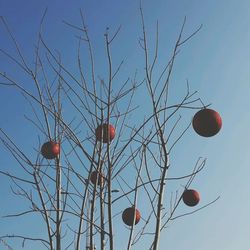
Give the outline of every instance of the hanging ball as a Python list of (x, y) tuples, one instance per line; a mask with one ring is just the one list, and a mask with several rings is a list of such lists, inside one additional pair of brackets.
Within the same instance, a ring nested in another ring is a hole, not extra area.
[(107, 125), (109, 124), (102, 124), (98, 126), (95, 131), (96, 138), (98, 141), (102, 141), (103, 143), (107, 143), (112, 141), (115, 137), (115, 129), (111, 124)]
[(183, 193), (182, 198), (184, 203), (188, 206), (195, 206), (199, 203), (200, 199), (200, 195), (199, 194), (196, 190), (190, 189), (186, 189)]
[(138, 222), (139, 223), (141, 216), (139, 210), (134, 207), (128, 207), (130, 208), (126, 208), (123, 212), (122, 215), (122, 219), (125, 224), (129, 226), (132, 226), (134, 221), (135, 226)]
[(222, 120), (220, 114), (214, 110), (205, 108), (197, 112), (194, 116), (192, 122), (193, 127), (196, 133), (200, 135), (200, 136), (209, 137), (216, 135), (220, 130), (222, 126)]
[[(90, 178), (91, 182), (95, 185), (97, 181), (97, 185), (102, 185), (104, 181), (104, 178), (102, 173), (98, 173), (97, 171), (93, 171), (90, 176)], [(98, 181), (97, 179), (98, 177)]]
[(49, 159), (53, 159), (57, 157), (60, 153), (60, 147), (59, 143), (57, 143), (53, 141), (49, 141), (45, 143), (44, 143), (41, 148), (41, 152), (44, 158)]

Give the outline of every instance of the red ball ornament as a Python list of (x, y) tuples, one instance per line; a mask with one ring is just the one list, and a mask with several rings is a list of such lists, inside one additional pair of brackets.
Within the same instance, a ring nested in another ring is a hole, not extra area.
[[(98, 175), (98, 171), (93, 171), (90, 176), (90, 180), (95, 186), (95, 184), (97, 181), (97, 185), (102, 185), (104, 181), (104, 178), (102, 173), (99, 173)], [(98, 182), (97, 179), (97, 175), (98, 177)]]
[(41, 152), (44, 158), (49, 159), (53, 159), (57, 157), (60, 153), (60, 145), (58, 143), (51, 141), (47, 141), (49, 142), (44, 143), (41, 148)]
[(197, 112), (193, 118), (192, 123), (194, 130), (200, 135), (206, 137), (210, 137), (216, 135), (220, 130), (222, 126), (222, 120), (220, 114), (214, 110), (205, 108)]
[(111, 125), (105, 124), (101, 124), (103, 125), (100, 125), (96, 128), (95, 133), (96, 137), (98, 141), (102, 141), (103, 143), (107, 143), (112, 141), (114, 139), (115, 135), (115, 128)]
[(182, 198), (184, 203), (188, 206), (195, 206), (199, 203), (200, 199), (200, 195), (199, 194), (196, 190), (190, 189), (186, 189), (183, 193)]
[[(127, 208), (123, 211), (122, 215), (122, 219), (125, 224), (129, 226), (132, 226), (134, 221), (135, 226), (138, 222), (139, 223), (141, 216), (139, 210), (132, 206), (132, 207)], [(135, 218), (135, 222), (134, 220)]]

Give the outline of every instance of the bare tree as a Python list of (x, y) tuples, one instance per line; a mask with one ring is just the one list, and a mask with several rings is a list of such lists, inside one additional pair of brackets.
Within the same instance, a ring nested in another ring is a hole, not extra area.
[[(9, 178), (14, 185), (12, 192), (27, 202), (27, 209), (14, 214), (9, 214), (4, 217), (17, 219), (21, 216), (34, 215), (41, 218), (46, 232), (43, 238), (32, 235), (7, 234), (0, 237), (0, 243), (7, 248), (11, 249), (7, 242), (10, 238), (21, 239), (24, 247), (25, 241), (36, 241), (43, 245), (45, 249), (55, 250), (68, 249), (121, 249), (116, 240), (117, 230), (117, 220), (122, 220), (129, 231), (126, 249), (139, 249), (135, 246), (147, 237), (148, 249), (159, 249), (160, 234), (170, 222), (180, 217), (191, 214), (215, 202), (218, 198), (194, 210), (189, 210), (184, 214), (178, 214), (178, 207), (183, 198), (183, 192), (189, 188), (197, 174), (204, 168), (206, 160), (199, 157), (191, 173), (172, 178), (168, 177), (168, 171), (176, 166), (171, 165), (170, 157), (174, 148), (181, 140), (192, 124), (190, 121), (177, 136), (176, 131), (182, 120), (180, 109), (189, 112), (206, 109), (209, 105), (204, 105), (196, 92), (191, 92), (187, 81), (186, 86), (186, 93), (178, 103), (171, 104), (169, 97), (172, 72), (179, 50), (202, 28), (200, 27), (187, 37), (183, 36), (186, 20), (184, 20), (170, 57), (163, 67), (159, 64), (158, 57), (159, 27), (157, 22), (154, 37), (154, 48), (149, 48), (147, 31), (141, 6), (140, 9), (142, 33), (139, 39), (139, 47), (144, 53), (143, 75), (138, 76), (137, 70), (125, 80), (118, 78), (125, 62), (113, 63), (112, 45), (119, 37), (120, 27), (114, 31), (107, 29), (104, 35), (104, 47), (106, 52), (107, 76), (102, 77), (96, 72), (93, 46), (83, 14), (80, 11), (81, 25), (63, 22), (78, 34), (77, 62), (78, 68), (72, 73), (62, 59), (59, 52), (51, 48), (47, 43), (42, 32), (43, 16), (34, 53), (35, 65), (28, 62), (5, 20), (1, 17), (1, 23), (5, 27), (16, 50), (15, 58), (6, 50), (0, 49), (1, 53), (5, 56), (29, 78), (33, 84), (30, 89), (8, 72), (0, 72), (2, 87), (11, 87), (21, 92), (34, 113), (25, 116), (28, 122), (32, 123), (35, 128), (34, 132), (39, 134), (36, 148), (32, 157), (25, 153), (20, 146), (4, 130), (0, 128), (0, 140), (9, 151), (22, 169), (23, 175), (2, 171), (0, 173)], [(135, 105), (134, 99), (137, 93), (146, 90), (148, 95), (145, 99), (150, 103), (151, 109), (144, 110), (143, 101), (140, 106)], [(183, 186), (169, 197), (167, 206), (165, 191), (171, 181), (180, 181)], [(141, 196), (148, 211), (142, 211), (136, 202)], [(133, 116), (141, 114), (136, 122)]]

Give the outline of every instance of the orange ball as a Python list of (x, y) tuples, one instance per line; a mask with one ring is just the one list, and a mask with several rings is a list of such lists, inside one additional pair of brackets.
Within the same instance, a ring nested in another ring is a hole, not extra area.
[(214, 110), (205, 108), (197, 112), (193, 118), (192, 123), (194, 130), (200, 135), (206, 137), (210, 137), (216, 135), (220, 130), (222, 126), (222, 120), (220, 114)]
[(188, 206), (195, 206), (199, 203), (200, 199), (200, 195), (199, 194), (196, 190), (190, 189), (186, 189), (183, 193), (182, 198), (184, 203)]
[(57, 157), (60, 153), (60, 147), (59, 143), (57, 143), (53, 141), (49, 141), (45, 143), (44, 143), (41, 148), (41, 152), (44, 158), (49, 159), (53, 159)]
[[(97, 183), (97, 185), (102, 185), (104, 181), (104, 179), (103, 174), (99, 173), (99, 175), (97, 171), (93, 171), (90, 176), (91, 183), (92, 182), (95, 186), (96, 181)], [(97, 181), (97, 177), (98, 175), (98, 179)]]
[(111, 124), (107, 125), (109, 124), (103, 124), (101, 125), (100, 125), (96, 128), (95, 133), (96, 137), (98, 141), (102, 141), (103, 143), (107, 143), (112, 141), (115, 137), (115, 129)]
[(141, 216), (139, 210), (134, 207), (128, 207), (130, 208), (126, 208), (123, 212), (122, 215), (122, 219), (125, 224), (129, 226), (132, 226), (134, 221), (135, 226), (138, 222), (139, 223)]

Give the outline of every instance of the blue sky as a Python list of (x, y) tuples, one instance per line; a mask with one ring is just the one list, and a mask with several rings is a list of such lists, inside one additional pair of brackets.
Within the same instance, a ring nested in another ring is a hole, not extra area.
[[(249, 47), (250, 41), (250, 3), (246, 0), (212, 0), (208, 1), (188, 0), (177, 1), (163, 0), (152, 1), (143, 0), (143, 7), (149, 36), (154, 37), (156, 20), (159, 20), (160, 28), (160, 62), (164, 63), (172, 48), (185, 16), (187, 20), (184, 34), (188, 35), (203, 23), (203, 28), (194, 38), (185, 45), (177, 59), (172, 78), (172, 95), (173, 99), (185, 90), (185, 80), (189, 80), (191, 89), (198, 90), (198, 94), (206, 104), (212, 102), (212, 107), (220, 112), (223, 120), (223, 128), (217, 136), (207, 139), (199, 137), (191, 129), (173, 152), (172, 164), (177, 167), (170, 171), (171, 176), (185, 172), (185, 165), (192, 165), (199, 156), (207, 157), (207, 166), (194, 182), (193, 186), (201, 191), (202, 202), (206, 203), (221, 195), (220, 199), (216, 204), (191, 216), (176, 220), (162, 235), (160, 250), (167, 248), (179, 250), (191, 249), (196, 250), (201, 249), (205, 250), (212, 249), (242, 250), (249, 249), (250, 245), (249, 240), (250, 221), (248, 214), (250, 207), (249, 163), (250, 159), (249, 109), (250, 105), (250, 51)], [(138, 44), (138, 38), (141, 34), (139, 10), (139, 1), (130, 0), (126, 1), (117, 0), (101, 1), (94, 0), (78, 1), (45, 1), (14, 1), (0, 0), (0, 15), (5, 17), (28, 59), (32, 62), (32, 55), (40, 20), (44, 9), (48, 6), (48, 11), (44, 24), (44, 36), (52, 48), (60, 50), (64, 61), (69, 62), (69, 66), (73, 71), (77, 43), (74, 37), (74, 31), (63, 24), (62, 19), (77, 24), (80, 20), (79, 7), (84, 11), (96, 53), (97, 72), (105, 77), (104, 44), (103, 34), (107, 26), (113, 31), (121, 24), (122, 29), (113, 47), (115, 63), (125, 57), (125, 65), (124, 74), (143, 69), (142, 53)], [(0, 122), (0, 127), (5, 129), (19, 144), (25, 141), (25, 150), (32, 146), (34, 136), (27, 137), (32, 126), (26, 123), (23, 116), (29, 109), (22, 97), (13, 90), (0, 87), (0, 111), (2, 115)], [(16, 206), (23, 206), (22, 201), (10, 195), (8, 181), (1, 175), (1, 189), (0, 194), (4, 201), (0, 207), (1, 215)], [(14, 227), (20, 230), (20, 225), (31, 226), (32, 222), (23, 219), (18, 225), (13, 222), (0, 219), (0, 234), (12, 232)], [(9, 169), (15, 167), (8, 154), (1, 146), (0, 163), (0, 169)], [(13, 47), (9, 42), (7, 35), (2, 26), (0, 26), (0, 48), (13, 52)], [(10, 64), (4, 56), (0, 55), (0, 70), (11, 72)], [(14, 71), (15, 78), (22, 77), (20, 72)], [(10, 243), (15, 249), (20, 249), (20, 243), (16, 247)], [(186, 211), (184, 207), (180, 207), (181, 211)]]

